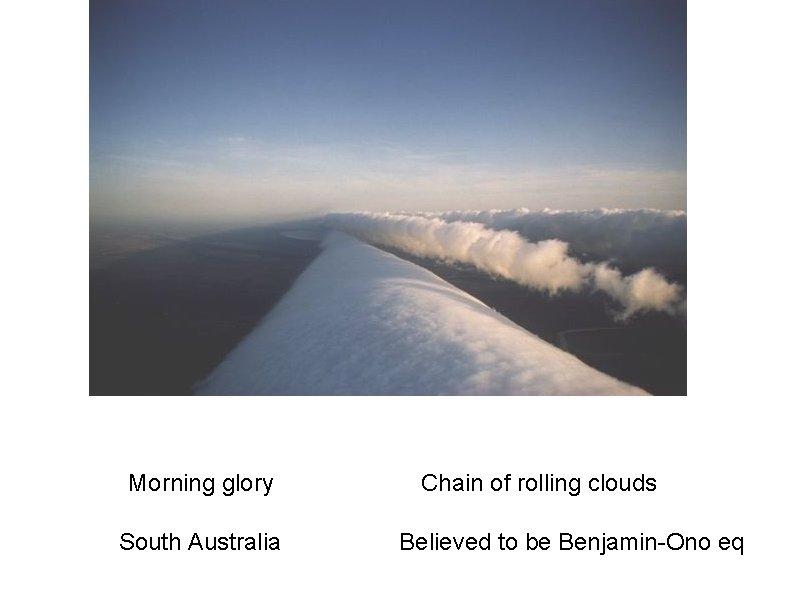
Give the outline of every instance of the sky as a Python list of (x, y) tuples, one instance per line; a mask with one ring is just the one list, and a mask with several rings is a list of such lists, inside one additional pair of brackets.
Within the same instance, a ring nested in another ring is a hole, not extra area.
[(232, 222), (353, 210), (391, 211), (509, 208), (686, 208), (686, 3), (669, 0), (336, 1), (197, 1), (103, 0), (90, 3), (90, 191), (93, 220), (214, 220)]

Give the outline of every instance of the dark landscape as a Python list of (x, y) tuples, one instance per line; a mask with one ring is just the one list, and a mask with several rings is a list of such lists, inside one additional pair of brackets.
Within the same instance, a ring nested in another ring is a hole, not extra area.
[(130, 249), (132, 238), (148, 246), (162, 242), (159, 246), (132, 253), (123, 258), (108, 260), (110, 241), (94, 244), (95, 253), (107, 257), (90, 270), (90, 393), (94, 395), (182, 395), (191, 393), (193, 384), (209, 372), (256, 324), (289, 288), (294, 280), (318, 253), (318, 242), (282, 237), (283, 226), (243, 229), (164, 243), (163, 235), (156, 240), (144, 234), (127, 233), (115, 246)]
[[(93, 235), (90, 277), (90, 393), (94, 395), (190, 395), (194, 384), (208, 374), (268, 312), (319, 252), (318, 242), (292, 233), (315, 225), (302, 222), (249, 228), (196, 236), (156, 235), (138, 231), (108, 232), (101, 230)], [(391, 252), (423, 266), (454, 285), (470, 293), (527, 330), (581, 358), (585, 363), (655, 394), (686, 394), (686, 319), (651, 313), (637, 315), (624, 324), (614, 320), (614, 303), (600, 293), (564, 293), (554, 296), (528, 289), (512, 282), (495, 279), (473, 269)]]

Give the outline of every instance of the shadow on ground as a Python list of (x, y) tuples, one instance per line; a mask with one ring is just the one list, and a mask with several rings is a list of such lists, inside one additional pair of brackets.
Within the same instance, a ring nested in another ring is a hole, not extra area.
[(157, 247), (133, 253), (115, 260), (103, 261), (90, 270), (90, 395), (181, 395), (191, 393), (193, 384), (211, 371), (287, 291), (293, 282), (319, 252), (319, 242), (281, 235), (288, 229), (305, 225), (301, 223), (249, 228), (167, 242)]

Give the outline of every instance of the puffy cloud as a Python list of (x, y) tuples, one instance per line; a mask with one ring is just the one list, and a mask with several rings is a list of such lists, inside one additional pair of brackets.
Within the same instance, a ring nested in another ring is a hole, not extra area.
[(461, 221), (481, 223), (492, 229), (517, 231), (530, 242), (554, 238), (568, 242), (574, 253), (591, 256), (593, 260), (612, 260), (629, 271), (653, 265), (670, 273), (673, 277), (684, 278), (687, 259), (687, 216), (685, 211), (646, 209), (532, 210), (522, 208), (511, 210), (453, 211), (437, 213), (415, 213), (422, 216), (437, 217), (449, 222)]
[(619, 316), (623, 319), (627, 318), (640, 311), (649, 310), (661, 311), (672, 314), (686, 310), (682, 300), (682, 290), (680, 286), (674, 283), (670, 283), (653, 269), (647, 268), (629, 276), (623, 277), (619, 270), (610, 267), (606, 264), (595, 265), (593, 273), (594, 284), (599, 290), (603, 291), (619, 302), (625, 308)]
[[(417, 256), (432, 258), (448, 262), (469, 264), (493, 276), (509, 279), (528, 287), (553, 294), (566, 290), (596, 289), (606, 293), (623, 306), (619, 318), (627, 318), (641, 311), (653, 310), (675, 314), (682, 305), (682, 287), (670, 282), (652, 268), (645, 268), (637, 273), (624, 276), (620, 270), (604, 262), (582, 262), (569, 254), (569, 244), (563, 240), (547, 239), (531, 242), (515, 231), (492, 229), (479, 222), (454, 220), (454, 212), (439, 216), (360, 212), (329, 215), (328, 224), (369, 242), (399, 249)], [(474, 213), (474, 218), (496, 222), (496, 213)]]

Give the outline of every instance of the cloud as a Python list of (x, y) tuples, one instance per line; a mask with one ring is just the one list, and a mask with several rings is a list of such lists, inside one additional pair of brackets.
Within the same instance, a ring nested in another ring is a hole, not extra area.
[(460, 394), (505, 395), (645, 394), (642, 390), (605, 375), (521, 328), (470, 295), (450, 285), (427, 270), (343, 234), (332, 231), (323, 242), (324, 249), (266, 317), (195, 390), (201, 394), (406, 395)]
[(438, 217), (448, 222), (464, 221), (481, 223), (492, 229), (517, 231), (530, 242), (554, 238), (568, 242), (573, 253), (597, 261), (611, 261), (629, 272), (653, 265), (684, 281), (687, 259), (687, 216), (684, 210), (625, 209), (557, 210), (550, 209), (538, 210), (520, 208), (511, 210), (451, 211), (435, 213), (418, 213), (423, 216)]
[(664, 277), (651, 268), (644, 269), (632, 275), (623, 277), (619, 270), (610, 267), (606, 264), (594, 265), (592, 274), (594, 286), (598, 289), (608, 294), (625, 308), (619, 316), (624, 320), (641, 311), (659, 311), (671, 314), (686, 311), (682, 298), (682, 288), (677, 284), (668, 282)]
[(599, 290), (609, 295), (622, 307), (618, 317), (624, 320), (642, 311), (659, 311), (671, 314), (679, 312), (684, 304), (681, 285), (669, 282), (651, 267), (626, 276), (617, 268), (605, 262), (582, 262), (569, 254), (569, 243), (552, 238), (531, 243), (515, 231), (491, 229), (478, 222), (449, 221), (433, 216), (359, 212), (329, 215), (327, 221), (329, 225), (371, 243), (396, 248), (417, 256), (431, 258), (446, 262), (467, 264), (491, 275), (511, 280), (528, 287), (554, 294), (562, 291)]

